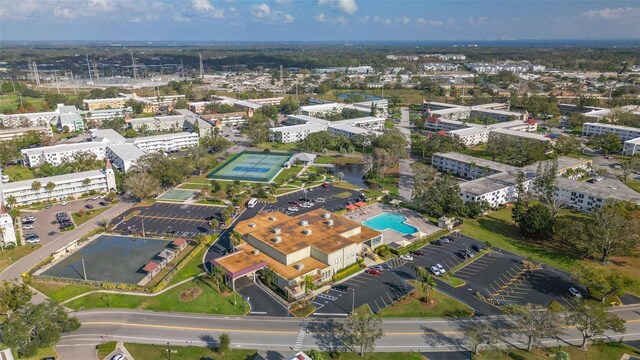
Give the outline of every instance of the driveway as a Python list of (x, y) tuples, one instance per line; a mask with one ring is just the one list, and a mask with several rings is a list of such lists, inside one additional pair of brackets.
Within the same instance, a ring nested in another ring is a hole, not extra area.
[(250, 279), (246, 277), (243, 277), (236, 280), (236, 290), (251, 306), (251, 310), (248, 315), (253, 316), (274, 316), (287, 317), (292, 315), (284, 305), (282, 303), (275, 299), (268, 293)]

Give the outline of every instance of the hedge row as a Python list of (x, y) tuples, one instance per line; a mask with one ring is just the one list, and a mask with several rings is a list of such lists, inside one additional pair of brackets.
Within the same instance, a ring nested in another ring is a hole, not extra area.
[(447, 229), (442, 229), (432, 234), (415, 241), (407, 246), (395, 249), (392, 248), (391, 251), (396, 255), (403, 255), (419, 249), (423, 247), (431, 241), (440, 238), (449, 234), (451, 232)]

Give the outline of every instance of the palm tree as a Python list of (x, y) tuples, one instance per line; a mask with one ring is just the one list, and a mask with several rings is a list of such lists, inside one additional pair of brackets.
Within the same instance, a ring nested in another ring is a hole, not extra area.
[(306, 307), (308, 302), (308, 296), (312, 291), (316, 289), (316, 285), (315, 285), (311, 276), (307, 274), (304, 278), (303, 282), (304, 290), (305, 294), (303, 304), (304, 302), (304, 307)]
[(31, 185), (31, 189), (36, 192), (36, 195), (39, 200), (39, 192), (42, 186), (42, 184), (38, 181), (34, 181)]
[(343, 179), (345, 175), (343, 172), (338, 172), (336, 175), (336, 176), (339, 180), (340, 183)]
[(220, 281), (222, 278), (224, 274), (224, 270), (219, 266), (213, 266), (209, 275), (215, 282), (216, 280), (216, 285), (218, 293), (220, 293)]
[(3, 252), (4, 250), (5, 245), (4, 240), (4, 231), (5, 231), (4, 227), (0, 227), (0, 248)]
[(51, 194), (54, 189), (55, 189), (56, 185), (56, 184), (52, 182), (48, 182), (45, 186), (45, 188), (49, 195), (50, 198), (51, 196)]
[(234, 231), (231, 232), (231, 238), (230, 236), (232, 249), (234, 252), (237, 245), (238, 246), (240, 243), (242, 238), (240, 234), (238, 232)]
[(416, 278), (417, 278), (422, 289), (425, 294), (424, 298), (425, 302), (430, 303), (431, 302), (430, 295), (431, 292), (437, 285), (434, 278), (429, 273), (425, 267), (414, 265), (413, 268), (416, 273)]
[(275, 280), (275, 273), (269, 269), (267, 268), (265, 268), (263, 272), (264, 278), (265, 281), (268, 286), (274, 284)]

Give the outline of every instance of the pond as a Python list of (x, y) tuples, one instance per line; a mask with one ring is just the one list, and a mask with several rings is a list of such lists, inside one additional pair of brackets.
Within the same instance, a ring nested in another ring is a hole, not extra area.
[(380, 187), (376, 184), (371, 184), (365, 181), (363, 177), (364, 173), (362, 164), (336, 164), (334, 168), (330, 172), (334, 175), (341, 171), (344, 175), (343, 180), (360, 187), (368, 189), (375, 190)]

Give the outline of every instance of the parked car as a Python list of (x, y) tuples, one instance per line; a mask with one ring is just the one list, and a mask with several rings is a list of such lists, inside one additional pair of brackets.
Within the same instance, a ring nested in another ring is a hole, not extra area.
[(408, 261), (413, 261), (413, 257), (411, 255), (407, 254), (403, 255), (402, 255), (399, 257), (403, 260)]
[(473, 246), (472, 244), (472, 249), (477, 252), (479, 252), (483, 250), (484, 249), (480, 246), (476, 244), (474, 244)]
[(429, 271), (434, 275), (436, 276), (440, 276), (441, 274), (440, 270), (434, 265), (434, 266), (429, 267)]
[(469, 249), (466, 249), (464, 250), (467, 256), (467, 257), (471, 258), (475, 256), (474, 255)]
[(385, 264), (381, 264), (373, 266), (373, 268), (381, 272), (383, 272), (385, 268)]
[(416, 256), (423, 256), (426, 254), (421, 250), (415, 250), (417, 251), (413, 251), (412, 254)]
[(447, 244), (451, 242), (449, 239), (450, 238), (444, 237), (440, 239), (438, 239), (442, 242), (440, 243)]
[(372, 275), (378, 276), (381, 275), (381, 271), (377, 269), (373, 268), (369, 268), (365, 270), (365, 273)]
[(348, 287), (348, 285), (346, 284), (336, 284), (332, 286), (332, 289), (340, 291), (347, 291)]
[(40, 242), (40, 239), (38, 235), (34, 234), (29, 234), (34, 236), (29, 236), (25, 237), (25, 242), (28, 243), (36, 243)]
[(288, 207), (287, 210), (291, 212), (295, 212), (299, 211), (299, 208), (294, 206), (295, 207)]
[(98, 203), (100, 204), (98, 205), (103, 206), (108, 206), (108, 203), (104, 201), (102, 201)]
[(28, 217), (23, 217), (21, 220), (22, 223), (29, 222), (33, 222), (37, 219), (33, 216), (26, 216)]
[(93, 209), (94, 208), (91, 204), (87, 204), (86, 203), (85, 208), (89, 209)]
[(327, 183), (323, 183), (322, 187), (324, 188), (328, 188), (329, 186), (329, 184)]
[(97, 196), (93, 196), (95, 197), (91, 197), (91, 200), (97, 200), (101, 197)]
[(458, 250), (455, 254), (464, 260), (465, 260), (469, 257), (468, 256), (465, 250)]
[(29, 224), (23, 224), (22, 228), (26, 230), (30, 229), (34, 229), (35, 227), (36, 226), (32, 223), (27, 223)]
[(437, 263), (439, 264), (434, 265), (440, 272), (442, 274), (446, 273), (445, 269), (444, 268), (441, 264)]
[(295, 201), (291, 201), (287, 203), (291, 205), (298, 206), (299, 204), (299, 203)]
[(52, 207), (52, 204), (47, 204), (45, 207), (45, 209), (48, 209)]
[(325, 198), (316, 198), (316, 202), (319, 203), (325, 203)]
[(60, 204), (63, 206), (66, 206), (69, 202), (65, 200), (66, 201), (62, 201)]
[(440, 246), (444, 244), (443, 243), (440, 239), (436, 239), (436, 240), (431, 241), (432, 244)]
[(111, 360), (126, 360), (126, 355), (122, 354), (114, 354), (116, 355), (112, 356)]
[(56, 217), (66, 216), (66, 212), (58, 212), (60, 213), (56, 213)]
[(575, 298), (581, 299), (582, 298), (582, 294), (576, 288), (572, 287), (571, 286), (568, 290), (569, 294)]

